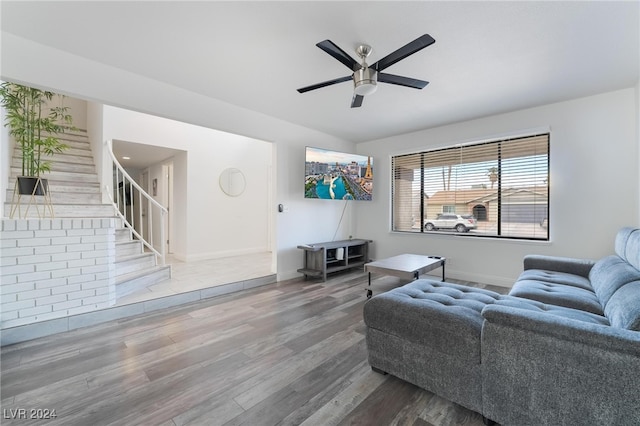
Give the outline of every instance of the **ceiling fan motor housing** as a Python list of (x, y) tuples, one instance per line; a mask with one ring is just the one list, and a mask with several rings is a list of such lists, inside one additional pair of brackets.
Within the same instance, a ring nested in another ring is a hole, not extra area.
[(353, 76), (354, 84), (354, 92), (358, 95), (362, 96), (369, 95), (375, 92), (377, 88), (377, 71), (368, 67), (364, 67), (360, 69), (353, 72)]

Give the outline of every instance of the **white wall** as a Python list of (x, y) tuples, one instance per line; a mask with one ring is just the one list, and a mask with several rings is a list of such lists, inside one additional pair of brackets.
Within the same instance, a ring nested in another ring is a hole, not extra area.
[[(522, 269), (522, 256), (531, 253), (591, 258), (598, 258), (612, 253), (615, 233), (621, 226), (640, 226), (640, 188), (638, 171), (640, 163), (638, 132), (638, 111), (635, 88), (589, 97), (480, 119), (365, 143), (358, 144), (358, 153), (375, 156), (375, 190), (373, 206), (357, 206), (355, 218), (358, 236), (374, 239), (373, 254), (376, 259), (402, 253), (436, 254), (448, 257), (447, 276), (490, 284), (510, 286)], [(390, 159), (392, 155), (516, 133), (545, 127), (551, 130), (550, 173), (550, 242), (520, 242), (481, 238), (462, 238), (451, 235), (416, 235), (390, 232)]]
[(51, 108), (64, 106), (64, 107), (68, 108), (67, 113), (72, 115), (73, 118), (72, 125), (78, 129), (83, 130), (87, 130), (87, 102), (81, 99), (56, 95), (51, 100), (46, 102), (46, 105)]
[[(264, 251), (268, 250), (267, 232), (268, 226), (267, 184), (271, 157), (271, 144), (266, 142), (114, 107), (104, 106), (103, 111), (103, 138), (121, 140), (182, 150), (186, 152), (187, 161), (174, 166), (177, 174), (186, 175), (186, 179), (181, 179), (174, 185), (175, 192), (185, 192), (185, 198), (179, 203), (174, 203), (174, 223), (185, 223), (185, 233), (175, 235), (174, 253), (177, 257), (188, 261)], [(230, 197), (224, 194), (218, 184), (218, 176), (226, 167), (234, 167), (243, 170), (247, 183), (245, 192), (240, 197)], [(161, 163), (150, 170), (150, 179), (159, 178), (157, 201), (161, 198), (163, 183), (161, 177)]]
[(0, 118), (2, 125), (0, 129), (0, 203), (2, 217), (8, 217), (10, 213), (10, 207), (7, 208), (5, 213), (5, 202), (11, 201), (11, 197), (7, 201), (7, 189), (13, 191), (14, 187), (8, 188), (8, 183), (10, 172), (11, 160), (14, 148), (14, 140), (9, 135), (9, 129), (4, 126), (5, 120), (5, 112), (4, 108), (0, 108)]
[[(87, 102), (86, 122), (87, 128), (87, 133), (91, 147), (92, 152), (94, 159), (95, 168), (100, 182), (108, 182), (110, 187), (112, 186), (112, 177), (113, 173), (111, 165), (110, 159), (105, 158), (104, 153), (103, 124), (102, 125), (103, 115), (103, 104), (96, 102)], [(106, 191), (101, 187), (102, 195), (102, 202), (106, 204), (111, 203)]]
[(87, 130), (87, 102), (81, 99), (66, 97), (63, 101), (64, 106), (69, 107), (68, 113), (73, 116), (73, 125), (77, 128), (81, 130)]
[(0, 328), (4, 329), (94, 311), (114, 305), (116, 301), (115, 282), (115, 219), (71, 219), (15, 220), (5, 219), (0, 221), (0, 232), (3, 245), (0, 257), (3, 267), (0, 273), (0, 293), (1, 305)]

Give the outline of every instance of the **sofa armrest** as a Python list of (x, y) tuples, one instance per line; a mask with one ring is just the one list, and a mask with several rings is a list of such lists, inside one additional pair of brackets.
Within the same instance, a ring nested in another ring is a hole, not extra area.
[(484, 318), (481, 345), (483, 372), (483, 415), (500, 423), (509, 424), (625, 424), (631, 419), (640, 419), (640, 382), (634, 372), (640, 371), (640, 333), (508, 306), (489, 305), (481, 311)]
[(595, 263), (593, 260), (573, 258), (539, 255), (528, 255), (524, 257), (524, 270), (535, 269), (547, 270), (572, 274), (582, 276), (588, 278), (590, 272)]

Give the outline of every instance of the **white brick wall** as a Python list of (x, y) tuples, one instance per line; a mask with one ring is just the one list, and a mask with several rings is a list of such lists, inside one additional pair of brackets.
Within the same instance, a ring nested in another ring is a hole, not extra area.
[(115, 219), (46, 219), (42, 220), (26, 219), (2, 219), (0, 233), (0, 328), (3, 329), (98, 310), (115, 304)]

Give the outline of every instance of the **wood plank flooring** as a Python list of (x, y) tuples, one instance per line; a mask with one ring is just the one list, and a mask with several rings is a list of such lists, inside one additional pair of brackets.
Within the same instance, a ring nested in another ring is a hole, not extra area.
[[(325, 283), (297, 279), (202, 301), (195, 303), (5, 347), (1, 350), (1, 424), (6, 425), (273, 425), (482, 425), (482, 416), (396, 378), (372, 372), (368, 364), (362, 316), (367, 276), (360, 271), (333, 277)], [(373, 281), (374, 294), (401, 284), (397, 278), (378, 276)], [(29, 419), (51, 414), (55, 410), (56, 418)], [(503, 293), (507, 289), (491, 288)]]

